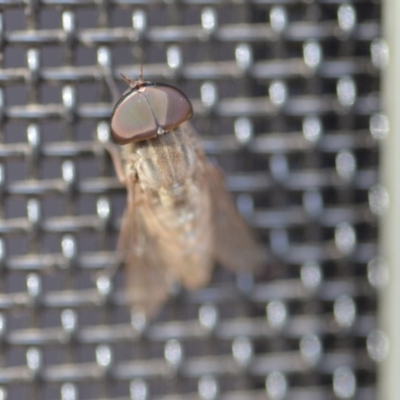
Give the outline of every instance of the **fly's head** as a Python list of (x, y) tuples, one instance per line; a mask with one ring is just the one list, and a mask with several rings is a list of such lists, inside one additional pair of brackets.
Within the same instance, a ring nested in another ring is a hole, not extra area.
[(171, 131), (192, 117), (193, 111), (191, 103), (184, 93), (178, 89), (170, 85), (146, 82), (141, 79), (137, 81), (132, 81), (124, 77), (127, 81), (130, 87), (117, 103), (114, 108), (111, 119), (111, 128), (113, 140), (118, 144), (123, 145), (128, 143), (151, 139), (158, 136)]

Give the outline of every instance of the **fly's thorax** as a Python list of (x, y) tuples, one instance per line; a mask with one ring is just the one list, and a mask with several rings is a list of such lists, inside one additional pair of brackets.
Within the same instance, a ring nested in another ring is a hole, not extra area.
[(147, 189), (159, 191), (161, 190), (165, 193), (174, 193), (179, 194), (183, 189), (188, 181), (194, 175), (197, 163), (196, 154), (194, 149), (182, 130), (178, 128), (153, 139), (135, 143), (134, 151), (137, 158), (135, 165), (137, 177), (143, 189)]
[(198, 203), (200, 194), (200, 189), (198, 181), (197, 176), (193, 176), (188, 178), (183, 184), (176, 184), (172, 186), (168, 187), (161, 187), (157, 192), (157, 196), (161, 205), (168, 208), (181, 209), (189, 208), (193, 208), (193, 203)]

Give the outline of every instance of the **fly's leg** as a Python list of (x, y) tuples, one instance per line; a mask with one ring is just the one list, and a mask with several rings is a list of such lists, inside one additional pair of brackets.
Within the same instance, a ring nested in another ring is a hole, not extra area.
[(124, 213), (121, 224), (116, 253), (117, 253), (117, 258), (113, 266), (100, 274), (100, 276), (110, 279), (115, 275), (121, 265), (126, 259), (130, 251), (132, 251), (132, 245), (134, 238), (134, 232), (136, 228), (137, 220), (136, 216), (139, 199), (136, 198), (135, 188), (138, 186), (134, 181), (133, 184), (127, 186), (128, 195), (127, 200), (127, 206)]
[[(101, 75), (105, 82), (112, 96), (114, 103), (118, 102), (121, 96), (119, 92), (118, 88), (113, 77), (113, 72), (110, 52), (107, 47), (100, 47), (97, 53), (97, 57), (98, 63), (100, 67)], [(110, 154), (114, 167), (117, 177), (119, 181), (122, 185), (126, 186), (126, 178), (122, 161), (120, 153), (118, 149), (114, 144), (109, 142), (107, 137), (107, 139), (101, 141), (101, 146)]]
[[(117, 177), (120, 183), (126, 187), (127, 191), (127, 206), (122, 219), (116, 253), (117, 253), (117, 257), (112, 267), (107, 269), (106, 271), (102, 271), (99, 277), (110, 279), (115, 275), (121, 265), (125, 260), (130, 249), (130, 244), (132, 240), (134, 226), (135, 222), (135, 217), (139, 200), (137, 178), (133, 175), (126, 176), (124, 165), (118, 147), (112, 143), (106, 142), (100, 145), (110, 154)], [(130, 157), (133, 164), (132, 169), (135, 169), (134, 154)]]
[(97, 276), (96, 283), (101, 279), (106, 279), (111, 280), (112, 278), (117, 272), (121, 266), (124, 262), (126, 257), (126, 250), (125, 243), (129, 235), (130, 229), (129, 224), (129, 220), (127, 217), (126, 211), (122, 219), (120, 231), (118, 241), (115, 261), (113, 261), (112, 267), (107, 267), (106, 269), (100, 272)]
[[(132, 236), (132, 215), (134, 215), (136, 209), (133, 190), (135, 186), (135, 180), (132, 176), (127, 177), (119, 148), (113, 143), (106, 140), (101, 141), (101, 147), (108, 152), (112, 160), (116, 175), (120, 183), (128, 189), (128, 201), (127, 208), (122, 219), (119, 237), (117, 247), (117, 257), (112, 267), (100, 273), (97, 277), (96, 281), (99, 292), (102, 293), (102, 287), (110, 286), (110, 281), (122, 264), (126, 259), (129, 248), (129, 242)], [(115, 104), (118, 102), (121, 96), (114, 79), (110, 53), (109, 49), (105, 47), (101, 47), (98, 51), (97, 56), (101, 72), (101, 75), (109, 90)], [(131, 163), (135, 157), (132, 154)]]
[(119, 100), (121, 97), (121, 95), (115, 82), (112, 74), (112, 70), (110, 70), (109, 73), (108, 73), (104, 75), (105, 81), (111, 93), (113, 100), (114, 104), (116, 104)]
[(124, 167), (119, 149), (118, 148), (115, 144), (109, 142), (105, 142), (101, 144), (101, 145), (109, 154), (111, 158), (115, 171), (117, 177), (119, 181), (122, 185), (126, 186), (127, 182), (127, 179), (125, 173)]
[(97, 60), (101, 71), (101, 75), (109, 89), (113, 99), (114, 103), (118, 102), (121, 96), (117, 86), (113, 77), (113, 72), (111, 59), (110, 50), (106, 47), (99, 47), (97, 54)]

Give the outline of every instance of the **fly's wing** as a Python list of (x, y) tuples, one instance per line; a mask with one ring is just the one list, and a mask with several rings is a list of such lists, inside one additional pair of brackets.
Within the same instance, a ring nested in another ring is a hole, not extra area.
[(142, 312), (148, 317), (153, 316), (168, 297), (171, 285), (174, 281), (173, 275), (165, 267), (157, 245), (157, 240), (154, 236), (147, 228), (140, 200), (141, 189), (138, 183), (128, 182), (127, 188), (128, 192), (128, 204), (123, 219), (118, 246), (118, 250), (124, 257), (126, 266), (127, 284), (127, 296), (132, 309)]
[(230, 195), (225, 188), (223, 175), (221, 171), (208, 160), (204, 157), (204, 164), (206, 176), (209, 184), (211, 200), (215, 241), (215, 255), (217, 260), (224, 266), (236, 272), (241, 271), (251, 271), (255, 272), (261, 268), (265, 262), (266, 256), (265, 250), (258, 242), (247, 224), (239, 213)]
[(222, 172), (208, 160), (204, 152), (200, 136), (191, 125), (188, 121), (183, 126), (187, 134), (191, 139), (202, 165), (205, 180), (208, 184), (209, 194), (211, 203), (214, 241), (214, 250), (215, 258), (224, 266), (236, 272), (241, 271), (257, 271), (264, 265), (266, 258), (266, 253), (264, 249), (258, 242), (250, 229), (237, 210), (235, 205), (230, 195), (227, 191), (224, 184), (224, 178)]

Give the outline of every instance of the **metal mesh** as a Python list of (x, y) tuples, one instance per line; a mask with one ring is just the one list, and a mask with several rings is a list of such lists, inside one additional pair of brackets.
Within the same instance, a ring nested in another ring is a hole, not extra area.
[[(376, 362), (382, 357), (382, 334), (376, 328), (376, 290), (386, 277), (377, 255), (377, 218), (385, 205), (385, 195), (378, 183), (378, 141), (386, 132), (386, 120), (379, 112), (379, 73), (387, 52), (380, 36), (380, 2), (268, 0), (236, 1), (98, 1), (1, 1), (1, 134), (0, 157), (1, 196), (0, 399), (217, 399), (323, 400), (337, 398), (375, 399)], [(123, 93), (124, 87), (119, 71), (135, 79), (143, 60), (145, 79), (178, 85), (194, 103), (196, 128), (203, 134), (207, 151), (227, 172), (227, 183), (242, 213), (248, 218), (269, 250), (265, 271), (255, 279), (247, 274), (235, 276), (218, 267), (211, 285), (196, 292), (177, 291), (150, 325), (130, 314), (123, 291), (124, 272), (120, 270), (111, 282), (95, 278), (98, 272), (115, 264), (114, 250), (126, 194), (117, 181), (110, 161), (100, 142), (107, 137), (112, 101), (101, 71), (110, 67)]]

